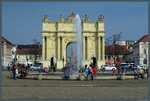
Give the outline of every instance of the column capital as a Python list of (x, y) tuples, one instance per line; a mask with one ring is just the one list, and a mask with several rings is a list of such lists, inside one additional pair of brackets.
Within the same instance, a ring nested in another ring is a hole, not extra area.
[(102, 37), (106, 35), (103, 33), (98, 33), (97, 35), (98, 37)]

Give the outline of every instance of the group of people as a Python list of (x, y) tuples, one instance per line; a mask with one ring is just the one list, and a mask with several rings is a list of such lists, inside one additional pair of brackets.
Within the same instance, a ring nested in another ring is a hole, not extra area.
[(28, 74), (28, 66), (25, 67), (24, 65), (20, 67), (17, 67), (15, 61), (12, 66), (12, 78), (15, 79), (16, 79), (17, 75), (18, 77), (20, 73), (20, 79), (24, 79)]
[(91, 64), (90, 64), (88, 68), (86, 64), (85, 67), (85, 71), (87, 80), (88, 78), (89, 76), (90, 78), (90, 80), (94, 80), (94, 79), (97, 75), (97, 68)]
[[(21, 78), (19, 79), (24, 79), (27, 75), (28, 77), (28, 73), (29, 65), (27, 66), (22, 65), (21, 67), (16, 66), (16, 65), (15, 61), (12, 65), (10, 70), (12, 70), (12, 78), (15, 79), (16, 79), (17, 76)], [(91, 79), (89, 80), (94, 80), (97, 76), (97, 70), (96, 66), (95, 66), (91, 63), (89, 66), (85, 65), (85, 67), (83, 71), (87, 80), (88, 80), (89, 77)], [(70, 76), (72, 73), (72, 65), (69, 63), (67, 63), (63, 69), (64, 71), (64, 80), (69, 80)], [(143, 78), (143, 73), (144, 75), (145, 69), (143, 68), (135, 68), (134, 71), (134, 75), (137, 76), (138, 80), (139, 79)], [(118, 75), (120, 75), (121, 69), (121, 68), (119, 65), (115, 67), (117, 67), (117, 70), (113, 70), (112, 75), (113, 77), (118, 71)], [(53, 73), (56, 72), (56, 63), (52, 64), (54, 65), (51, 65), (52, 70), (53, 68)], [(48, 68), (44, 67), (46, 68), (41, 68), (41, 72), (49, 72)]]
[(143, 75), (146, 70), (143, 68), (136, 68), (134, 71), (134, 75), (137, 76), (138, 79), (142, 79), (143, 77)]
[[(91, 63), (88, 68), (86, 64), (84, 70), (85, 71), (85, 75), (87, 79), (90, 77), (90, 80), (94, 80), (94, 79), (97, 75), (97, 69), (98, 68), (94, 67)], [(70, 76), (72, 73), (71, 69), (72, 71), (72, 65), (70, 63), (66, 63), (68, 64), (64, 66), (66, 67), (62, 68), (64, 69), (64, 80), (69, 80)]]

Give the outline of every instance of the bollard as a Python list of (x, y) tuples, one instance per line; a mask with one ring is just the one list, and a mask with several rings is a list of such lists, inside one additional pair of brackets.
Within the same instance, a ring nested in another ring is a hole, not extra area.
[(81, 74), (79, 76), (79, 80), (84, 81), (85, 80), (85, 76)]
[(38, 80), (42, 80), (42, 74), (40, 74), (42, 73), (38, 74)]
[(134, 79), (138, 79), (137, 75), (134, 75)]
[(125, 72), (123, 72), (120, 76), (121, 80), (125, 80), (126, 79), (125, 76)]
[(146, 79), (147, 78), (147, 74), (145, 72), (143, 75), (143, 79)]

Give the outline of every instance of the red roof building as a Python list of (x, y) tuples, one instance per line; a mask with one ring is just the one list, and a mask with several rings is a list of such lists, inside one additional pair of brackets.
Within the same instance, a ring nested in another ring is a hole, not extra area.
[(146, 35), (144, 36), (137, 41), (137, 43), (140, 42), (148, 42), (148, 35)]
[(116, 48), (116, 51), (114, 46), (105, 46), (105, 55), (115, 55), (116, 54), (115, 51), (118, 52), (116, 53), (120, 55), (124, 55), (129, 52), (128, 51), (128, 50), (126, 45), (119, 45), (117, 49)]
[(124, 62), (125, 62), (125, 56), (128, 52), (127, 46), (125, 45), (118, 45), (117, 47), (111, 46), (105, 46), (105, 61), (108, 63), (114, 63), (114, 57), (116, 62), (117, 59), (117, 55), (119, 59), (119, 61)]

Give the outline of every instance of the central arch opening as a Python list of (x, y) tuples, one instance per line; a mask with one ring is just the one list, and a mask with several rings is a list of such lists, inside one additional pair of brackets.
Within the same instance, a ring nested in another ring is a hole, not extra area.
[(71, 42), (67, 44), (66, 49), (66, 63), (68, 63), (68, 62), (75, 67), (76, 67), (77, 63), (77, 43), (75, 42)]

